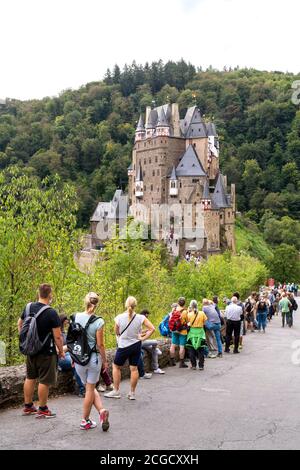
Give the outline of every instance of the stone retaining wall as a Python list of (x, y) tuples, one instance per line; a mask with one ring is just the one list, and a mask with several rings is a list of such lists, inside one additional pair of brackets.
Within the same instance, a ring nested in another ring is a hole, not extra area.
[[(3, 408), (16, 405), (23, 403), (23, 386), (26, 373), (26, 368), (24, 364), (20, 366), (0, 367), (0, 408)], [(51, 396), (56, 396), (74, 392), (74, 382), (72, 372), (59, 372), (57, 386), (51, 388)], [(168, 340), (160, 340), (158, 341), (162, 354), (159, 358), (159, 363), (160, 367), (166, 367), (169, 361), (169, 350), (170, 344)], [(115, 350), (107, 350), (107, 356), (110, 370), (110, 374), (112, 371), (112, 366)], [(144, 362), (146, 371), (151, 371), (151, 359), (149, 355), (145, 353)], [(122, 379), (128, 378), (130, 374), (129, 367), (125, 366), (122, 370)]]

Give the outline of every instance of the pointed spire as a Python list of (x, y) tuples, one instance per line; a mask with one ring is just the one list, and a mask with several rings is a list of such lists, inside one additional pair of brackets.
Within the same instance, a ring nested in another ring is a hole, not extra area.
[(165, 112), (163, 107), (161, 107), (161, 110), (159, 118), (158, 117), (157, 127), (169, 127), (169, 124), (167, 120)]
[(140, 116), (136, 130), (137, 132), (142, 131), (146, 130), (145, 129), (144, 122), (142, 114)]
[(157, 111), (153, 109), (150, 112), (147, 124), (146, 125), (146, 129), (155, 129), (158, 117), (157, 115)]
[(140, 164), (138, 168), (138, 170), (136, 180), (138, 182), (143, 182), (143, 174), (141, 164)]
[(214, 205), (218, 208), (224, 208), (229, 207), (229, 206), (226, 195), (226, 191), (224, 185), (223, 177), (222, 177), (221, 173), (219, 173), (213, 196), (213, 201)]
[(207, 176), (202, 165), (200, 161), (193, 145), (189, 145), (185, 153), (181, 159), (176, 169), (177, 176)]
[(176, 170), (174, 165), (172, 171), (170, 178), (171, 181), (176, 181), (177, 179)]
[(205, 200), (211, 200), (211, 196), (209, 188), (209, 184), (208, 180), (206, 180), (204, 186), (202, 199)]

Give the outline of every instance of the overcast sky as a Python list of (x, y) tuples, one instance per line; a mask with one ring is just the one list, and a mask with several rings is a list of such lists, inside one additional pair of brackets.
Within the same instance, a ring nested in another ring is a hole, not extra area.
[(263, 70), (300, 71), (299, 56), (299, 32), (300, 0), (107, 0), (0, 0), (0, 98), (7, 97), (25, 99), (56, 95), (66, 88), (76, 88), (88, 82), (101, 79), (108, 67), (113, 68), (115, 62), (122, 66), (135, 60), (139, 63), (161, 59), (165, 61), (184, 59), (204, 68), (210, 65), (221, 69), (226, 66), (254, 67)]

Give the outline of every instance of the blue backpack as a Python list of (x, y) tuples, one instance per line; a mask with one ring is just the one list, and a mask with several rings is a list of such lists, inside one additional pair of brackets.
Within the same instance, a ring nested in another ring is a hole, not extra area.
[(171, 337), (172, 335), (172, 334), (169, 328), (169, 319), (170, 317), (168, 313), (163, 319), (161, 323), (159, 325), (159, 329), (161, 336), (167, 337)]

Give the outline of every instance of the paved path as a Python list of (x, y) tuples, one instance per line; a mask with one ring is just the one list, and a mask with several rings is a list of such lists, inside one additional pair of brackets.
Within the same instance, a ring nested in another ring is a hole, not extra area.
[(300, 348), (300, 309), (295, 315), (295, 325), (293, 329), (281, 328), (280, 320), (277, 316), (268, 328), (266, 335), (255, 333), (246, 335), (244, 350), (240, 355), (227, 355), (222, 359), (207, 360), (205, 372), (169, 368), (165, 376), (156, 376), (151, 380), (142, 380), (139, 385), (137, 402), (131, 402), (125, 398), (129, 382), (122, 382), (123, 400), (104, 400), (111, 413), (111, 430), (105, 435), (99, 428), (85, 433), (78, 429), (81, 413), (81, 400), (73, 396), (64, 397), (50, 401), (50, 407), (58, 413), (57, 419), (40, 421), (32, 417), (21, 417), (19, 410), (8, 410), (0, 413), (0, 449), (171, 449), (300, 449), (300, 366), (292, 364), (293, 342), (298, 339)]

